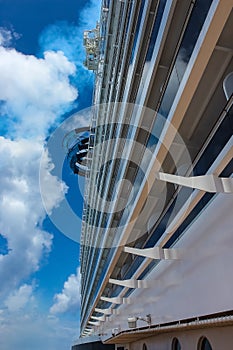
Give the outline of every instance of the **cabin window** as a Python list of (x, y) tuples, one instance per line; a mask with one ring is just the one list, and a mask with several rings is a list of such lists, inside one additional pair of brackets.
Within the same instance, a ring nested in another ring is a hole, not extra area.
[(181, 345), (178, 339), (177, 338), (173, 338), (172, 345), (172, 350), (181, 350)]
[(210, 343), (206, 337), (202, 337), (199, 341), (198, 346), (198, 350), (212, 350), (212, 347)]

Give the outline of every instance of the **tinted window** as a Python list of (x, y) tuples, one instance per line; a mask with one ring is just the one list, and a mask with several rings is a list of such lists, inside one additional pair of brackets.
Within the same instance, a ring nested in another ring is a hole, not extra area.
[(204, 337), (199, 341), (199, 345), (198, 350), (212, 350), (212, 348), (207, 338), (205, 337)]
[(172, 350), (181, 350), (181, 345), (178, 339), (176, 338), (174, 338), (172, 342)]

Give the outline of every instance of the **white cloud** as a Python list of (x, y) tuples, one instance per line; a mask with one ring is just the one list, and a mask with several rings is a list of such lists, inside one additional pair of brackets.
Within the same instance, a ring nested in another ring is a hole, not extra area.
[[(75, 25), (65, 21), (59, 21), (45, 28), (40, 37), (40, 45), (43, 50), (62, 50), (67, 58), (78, 66), (79, 64), (84, 70), (83, 61), (85, 55), (85, 51), (83, 45), (83, 30), (95, 29), (97, 21), (99, 21), (100, 15), (101, 1), (90, 1), (88, 5), (79, 13), (77, 18), (78, 22), (77, 25)], [(94, 75), (91, 72), (90, 75)], [(82, 75), (80, 78), (82, 79)]]
[(12, 29), (14, 28), (9, 29), (2, 27), (0, 27), (0, 46), (6, 46), (6, 47), (10, 46), (13, 40), (15, 39), (19, 39), (20, 37), (21, 36)]
[(83, 62), (85, 58), (85, 50), (83, 46), (83, 31), (85, 30), (94, 29), (96, 26), (96, 22), (99, 21), (100, 15), (101, 1), (90, 1), (81, 12), (77, 15), (77, 25), (75, 25), (65, 21), (60, 21), (46, 27), (40, 38), (40, 45), (43, 50), (61, 50), (69, 60), (75, 64), (77, 69), (77, 74), (75, 78), (75, 81), (80, 91), (80, 95), (85, 101), (86, 87), (92, 85), (94, 76), (93, 72), (89, 71), (84, 67)]
[(0, 46), (0, 100), (2, 101), (0, 113), (8, 119), (8, 130), (10, 128), (10, 134), (17, 138), (44, 137), (49, 129), (61, 116), (69, 107), (77, 97), (77, 90), (70, 84), (69, 77), (75, 73), (75, 66), (64, 56), (63, 52), (44, 52), (44, 58), (39, 59), (34, 56), (20, 53), (13, 49), (7, 49)]
[(12, 39), (12, 35), (11, 31), (6, 29), (2, 27), (0, 27), (0, 45), (3, 46), (8, 45), (10, 44)]
[[(78, 325), (73, 321), (60, 321), (55, 315), (67, 312), (78, 312), (79, 304), (80, 277), (79, 270), (67, 279), (61, 292), (55, 295), (54, 303), (50, 309), (50, 317), (37, 310), (34, 287), (27, 281), (40, 267), (41, 261), (51, 250), (53, 236), (43, 230), (43, 221), (45, 217), (45, 212), (41, 199), (39, 181), (39, 169), (44, 140), (50, 128), (56, 124), (64, 113), (70, 111), (76, 102), (78, 91), (71, 83), (71, 78), (76, 80), (93, 82), (93, 74), (84, 69), (81, 62), (83, 58), (81, 52), (83, 27), (92, 28), (99, 16), (97, 9), (100, 4), (97, 0), (88, 12), (83, 14), (82, 26), (78, 27), (70, 26), (75, 30), (68, 35), (68, 48), (72, 49), (72, 56), (66, 53), (62, 45), (53, 52), (53, 47), (44, 47), (45, 54), (40, 58), (30, 55), (24, 55), (9, 46), (19, 37), (14, 31), (0, 27), (0, 117), (4, 126), (3, 133), (4, 137), (0, 137), (0, 167), (1, 171), (0, 184), (0, 234), (6, 239), (8, 246), (5, 255), (0, 253), (0, 297), (2, 301), (0, 313), (0, 349), (9, 350), (14, 348), (42, 350), (61, 350), (70, 349), (70, 342), (78, 332)], [(48, 200), (45, 208), (50, 212), (63, 200), (67, 188), (57, 177), (50, 175), (53, 166), (46, 152), (42, 164), (43, 188), (46, 192)], [(55, 29), (55, 38), (58, 34)], [(78, 66), (80, 71), (75, 71)], [(47, 309), (44, 304), (43, 310)], [(52, 39), (51, 35), (48, 40)]]
[[(0, 232), (7, 239), (9, 252), (5, 255), (0, 255), (0, 278), (1, 282), (0, 295), (2, 301), (0, 313), (0, 349), (9, 350), (14, 348), (25, 349), (46, 350), (70, 350), (70, 343), (77, 334), (78, 324), (71, 320), (66, 326), (66, 321), (55, 318), (48, 318), (46, 314), (41, 314), (36, 306), (38, 301), (35, 296), (35, 286), (23, 282), (39, 269), (41, 260), (50, 251), (53, 237), (42, 229), (42, 222), (45, 216), (45, 211), (42, 204), (39, 185), (39, 168), (43, 146), (42, 142), (30, 139), (12, 140), (0, 137), (0, 157), (1, 161), (0, 194)], [(43, 175), (47, 184), (46, 190), (50, 200), (49, 205), (51, 210), (63, 199), (66, 188), (56, 177), (51, 175), (50, 171), (53, 167), (47, 154), (44, 154), (42, 167)]]
[(25, 284), (21, 286), (20, 287), (20, 288), (9, 294), (5, 301), (5, 305), (11, 313), (12, 312), (18, 311), (23, 308), (24, 308), (26, 304), (30, 301), (32, 297), (33, 287), (30, 285)]
[[(0, 136), (0, 157), (1, 161), (0, 194), (0, 233), (7, 239), (9, 252), (5, 255), (0, 255), (0, 271), (1, 289), (0, 294), (5, 294), (18, 287), (22, 280), (28, 277), (39, 268), (41, 258), (51, 250), (52, 235), (42, 229), (40, 224), (43, 220), (45, 216), (45, 211), (42, 204), (39, 186), (39, 169), (40, 161), (43, 145), (39, 142), (28, 140), (24, 140), (12, 141)], [(58, 205), (59, 200), (63, 199), (66, 188), (62, 185), (58, 179), (49, 174), (50, 165), (45, 165), (44, 175), (50, 178), (51, 188), (46, 189), (51, 193), (50, 200), (50, 208)]]
[(40, 191), (44, 192), (41, 194), (43, 199), (47, 214), (50, 215), (53, 209), (58, 207), (61, 202), (64, 198), (64, 194), (67, 192), (68, 188), (64, 182), (58, 180), (56, 176), (51, 175), (51, 171), (55, 168), (48, 154), (48, 149), (44, 149), (43, 155), (41, 159), (40, 168)]
[(100, 15), (101, 2), (93, 0), (92, 0), (89, 5), (89, 6), (84, 8), (81, 13), (80, 16), (81, 22), (80, 27), (86, 29), (91, 29), (95, 28), (97, 20), (98, 21), (99, 21)]
[(18, 349), (49, 350), (70, 350), (72, 341), (78, 338), (78, 322), (73, 320), (72, 321), (60, 320), (56, 317), (49, 317), (38, 310), (40, 309), (33, 305), (20, 312), (9, 312), (8, 309), (4, 309), (0, 310), (0, 348), (6, 350)]
[(54, 303), (50, 309), (50, 313), (52, 314), (56, 314), (75, 311), (76, 312), (79, 306), (80, 302), (80, 282), (81, 278), (80, 274), (80, 270), (78, 267), (77, 270), (76, 274), (71, 274), (65, 283), (61, 293), (56, 294), (54, 297)]

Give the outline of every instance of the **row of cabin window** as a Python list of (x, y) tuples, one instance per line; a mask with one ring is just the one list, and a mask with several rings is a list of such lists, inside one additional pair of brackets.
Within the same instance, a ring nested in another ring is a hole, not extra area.
[[(212, 345), (211, 347), (210, 343), (206, 337), (201, 337), (199, 340), (197, 349), (200, 350), (212, 350)], [(172, 346), (171, 349), (174, 350), (182, 350), (181, 344), (177, 338), (173, 338), (172, 342)], [(146, 344), (143, 344), (143, 346), (142, 350), (148, 350)]]

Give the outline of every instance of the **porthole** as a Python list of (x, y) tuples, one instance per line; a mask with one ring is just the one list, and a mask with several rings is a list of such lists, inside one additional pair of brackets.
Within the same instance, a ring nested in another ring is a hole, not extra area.
[(206, 337), (202, 337), (199, 341), (198, 346), (198, 350), (212, 350), (212, 347), (210, 343)]
[(178, 339), (177, 338), (173, 338), (172, 345), (172, 350), (181, 350), (181, 345)]

